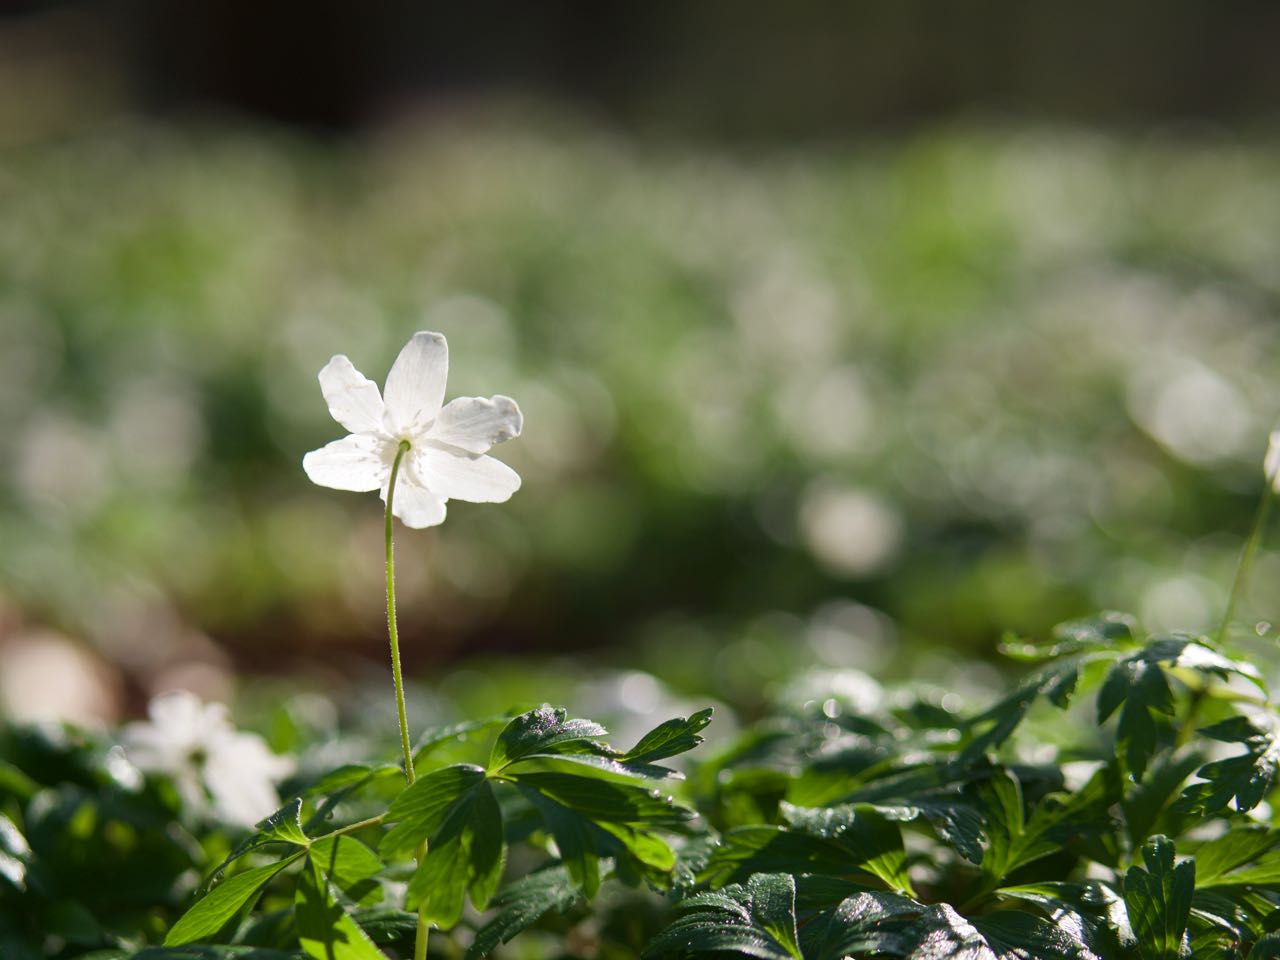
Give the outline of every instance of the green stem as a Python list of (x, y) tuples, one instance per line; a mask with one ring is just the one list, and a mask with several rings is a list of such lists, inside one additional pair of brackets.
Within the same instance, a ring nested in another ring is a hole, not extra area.
[(1236, 570), (1224, 615), (1216, 635), (1217, 642), (1221, 645), (1225, 640), (1245, 585), (1265, 528), (1272, 502), (1276, 477), (1267, 475), (1264, 489), (1256, 511), (1252, 527), (1244, 545)]
[(386, 588), (388, 629), (400, 735), (407, 781), (410, 785), (416, 781), (408, 728), (397, 624), (394, 573), (393, 501), (398, 475), (404, 454), (411, 448), (407, 440), (400, 443), (392, 468), (386, 499), (385, 524)]
[[(411, 444), (406, 440), (400, 443), (393, 464), (387, 492), (385, 516), (385, 539), (387, 618), (400, 736), (407, 782), (412, 785), (416, 778), (408, 728), (397, 624), (394, 572), (393, 500), (401, 463)], [(414, 954), (415, 960), (426, 960), (429, 928), (421, 906), (418, 912)], [(414, 860), (420, 866), (426, 854), (426, 842), (418, 846)]]

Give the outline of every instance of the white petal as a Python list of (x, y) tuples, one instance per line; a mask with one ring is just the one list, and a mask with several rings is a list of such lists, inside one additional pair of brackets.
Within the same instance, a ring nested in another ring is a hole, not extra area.
[(499, 395), (490, 398), (470, 397), (457, 398), (445, 405), (427, 435), (431, 439), (477, 454), (484, 454), (495, 444), (520, 436), (523, 420), (521, 412), (515, 401), (508, 397)]
[(447, 499), (457, 499), (473, 502), (505, 502), (521, 486), (521, 479), (515, 471), (500, 461), (488, 456), (465, 454), (431, 446), (414, 449), (414, 468), (418, 480), (436, 494)]
[(323, 396), (334, 419), (352, 433), (375, 433), (381, 430), (384, 410), (383, 401), (376, 384), (361, 374), (345, 355), (335, 355), (318, 374)]
[(448, 352), (446, 340), (441, 334), (423, 331), (415, 334), (399, 354), (388, 375), (384, 392), (386, 428), (395, 436), (411, 435), (425, 428), (441, 409), (448, 373)]
[(303, 458), (303, 467), (309, 478), (318, 485), (346, 491), (364, 492), (379, 489), (388, 475), (390, 467), (384, 454), (388, 443), (368, 435), (353, 434), (310, 452)]
[[(437, 525), (443, 522), (446, 516), (446, 508), (444, 498), (427, 489), (415, 480), (410, 472), (402, 469), (397, 479), (397, 485), (393, 501), (392, 512), (408, 527), (418, 529)], [(384, 488), (381, 499), (386, 500), (386, 492)]]

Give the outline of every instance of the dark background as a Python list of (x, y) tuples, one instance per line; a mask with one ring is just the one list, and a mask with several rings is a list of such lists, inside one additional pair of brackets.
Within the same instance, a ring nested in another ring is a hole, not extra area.
[(562, 100), (626, 128), (671, 135), (763, 140), (863, 135), (968, 115), (1126, 125), (1165, 121), (1232, 123), (1270, 117), (1280, 100), (1280, 9), (1274, 3), (1137, 0), (1116, 3), (1000, 2), (827, 2), (761, 3), (711, 0), (689, 3), (548, 2), (544, 3), (278, 2), (207, 0), (87, 4), (8, 3), (5, 28), (26, 35), (10, 46), (97, 58), (116, 65), (129, 102), (167, 116), (210, 106), (326, 132), (349, 133), (375, 125), (412, 102), (511, 93)]

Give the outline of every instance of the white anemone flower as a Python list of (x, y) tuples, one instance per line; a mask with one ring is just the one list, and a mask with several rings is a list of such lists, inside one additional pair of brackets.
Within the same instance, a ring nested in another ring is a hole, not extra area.
[(486, 455), (493, 445), (520, 435), (523, 417), (515, 401), (505, 396), (457, 398), (443, 405), (448, 369), (448, 347), (443, 335), (426, 331), (416, 333), (401, 351), (387, 377), (383, 394), (342, 355), (334, 356), (318, 375), (322, 391), (334, 419), (352, 433), (304, 456), (303, 467), (314, 484), (357, 492), (380, 490), (383, 501), (387, 498), (392, 469), (402, 441), (410, 444), (400, 467), (392, 512), (409, 528), (424, 528), (442, 523), (446, 515), (446, 501), (505, 502), (521, 486), (520, 476), (506, 464)]
[(293, 759), (273, 754), (260, 736), (235, 729), (224, 704), (206, 704), (189, 691), (173, 691), (154, 698), (148, 706), (149, 721), (128, 724), (121, 733), (126, 756), (139, 770), (169, 776), (187, 808), (199, 816), (211, 816), (228, 823), (250, 828), (281, 806), (276, 784), (296, 768)]

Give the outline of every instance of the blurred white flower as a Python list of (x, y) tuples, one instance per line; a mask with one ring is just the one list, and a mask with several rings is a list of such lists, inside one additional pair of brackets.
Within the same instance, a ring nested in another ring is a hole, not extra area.
[(199, 697), (187, 691), (175, 691), (153, 698), (148, 709), (149, 721), (130, 724), (121, 732), (127, 758), (142, 771), (164, 774), (172, 779), (186, 805), (199, 815), (211, 815), (228, 823), (249, 827), (273, 813), (281, 805), (275, 784), (295, 769), (294, 760), (273, 754), (260, 736), (235, 729), (223, 704), (204, 704)]
[(1276, 492), (1280, 492), (1280, 428), (1270, 434), (1268, 449), (1264, 461), (1264, 475)]
[(392, 467), (402, 440), (411, 445), (402, 463), (392, 512), (409, 527), (424, 528), (444, 521), (448, 498), (477, 502), (505, 502), (520, 486), (520, 476), (506, 464), (486, 455), (492, 445), (520, 435), (523, 417), (515, 401), (505, 396), (457, 398), (442, 407), (448, 370), (448, 350), (445, 338), (438, 333), (418, 332), (402, 350), (389, 372), (383, 394), (342, 355), (334, 356), (318, 375), (332, 417), (352, 434), (307, 454), (302, 463), (309, 478), (318, 485), (358, 492), (378, 490), (386, 501)]

